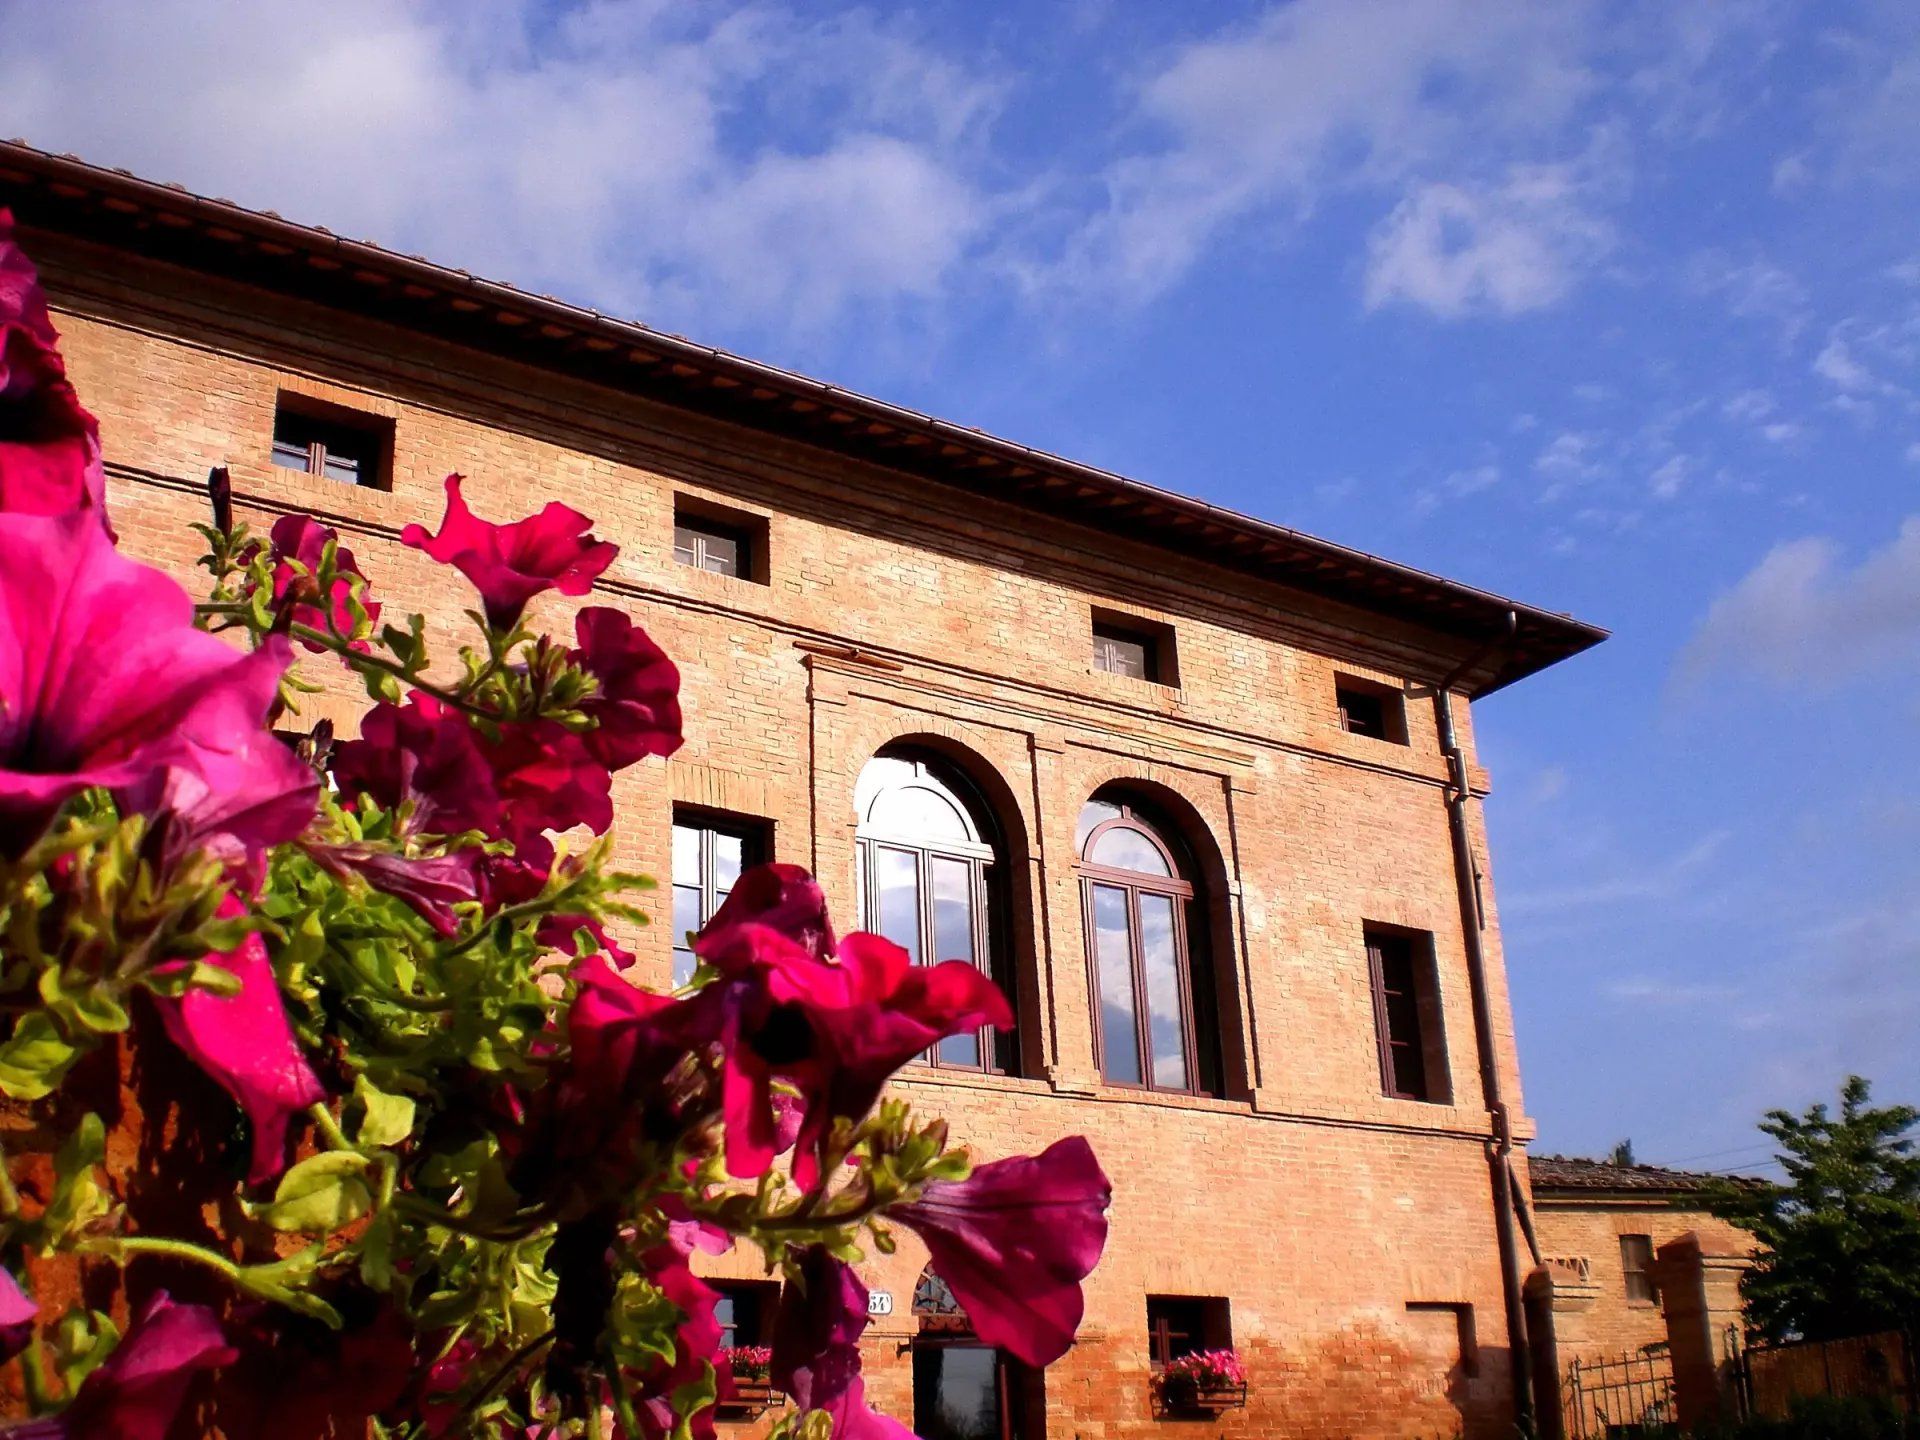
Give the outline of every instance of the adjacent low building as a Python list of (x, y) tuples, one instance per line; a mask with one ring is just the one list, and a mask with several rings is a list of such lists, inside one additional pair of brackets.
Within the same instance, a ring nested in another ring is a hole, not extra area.
[[(1209, 1435), (1507, 1435), (1532, 1398), (1521, 1294), (1529, 1270), (1523, 1108), (1469, 703), (1593, 646), (1603, 632), (1567, 618), (785, 371), (286, 220), (17, 145), (3, 145), (0, 189), (47, 281), (75, 381), (102, 423), (120, 543), (192, 583), (207, 469), (227, 466), (239, 515), (258, 528), (305, 510), (338, 527), (391, 613), (424, 610), (436, 654), (453, 655), (467, 598), (397, 536), (408, 521), (437, 522), (446, 472), (462, 471), (474, 510), (504, 520), (564, 500), (622, 548), (595, 599), (630, 611), (683, 665), (689, 741), (670, 763), (628, 771), (615, 794), (621, 863), (660, 875), (660, 921), (636, 938), (642, 979), (665, 984), (685, 965), (674, 939), (702, 923), (744, 865), (773, 856), (813, 868), (842, 919), (887, 933), (923, 959), (966, 958), (1000, 979), (1019, 1011), (1015, 1030), (946, 1042), (898, 1082), (985, 1157), (1035, 1151), (1066, 1132), (1089, 1135), (1116, 1184), (1111, 1239), (1075, 1350), (1040, 1375), (980, 1346), (914, 1242), (871, 1264), (870, 1395), (927, 1436), (1085, 1440), (1193, 1432), (1154, 1378), (1168, 1359), (1204, 1346), (1239, 1350), (1249, 1383), (1202, 1412)], [(761, 1336), (773, 1293), (747, 1258), (721, 1268), (734, 1340)], [(349, 732), (364, 701), (342, 685), (312, 707)], [(1618, 1231), (1576, 1243), (1611, 1267)]]

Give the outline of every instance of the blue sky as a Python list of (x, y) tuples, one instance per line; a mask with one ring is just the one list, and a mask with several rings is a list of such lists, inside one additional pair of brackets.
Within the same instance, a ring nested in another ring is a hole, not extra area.
[(1530, 1103), (1547, 1148), (1592, 1152), (1631, 1135), (1642, 1159), (1733, 1167), (1763, 1158), (1751, 1122), (1769, 1105), (1803, 1106), (1858, 1069), (1889, 1098), (1920, 1099), (1920, 146), (1920, 12), (1905, 4), (1505, 4), (1498, 0), (1298, 0), (1292, 4), (605, 4), (121, 4), (0, 0), (0, 131), (599, 306), (1609, 625), (1617, 637), (1595, 653), (1489, 700), (1477, 718), (1498, 791), (1488, 807)]

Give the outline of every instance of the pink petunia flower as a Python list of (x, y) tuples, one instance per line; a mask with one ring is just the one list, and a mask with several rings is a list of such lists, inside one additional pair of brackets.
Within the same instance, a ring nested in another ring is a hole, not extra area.
[(504, 525), (481, 520), (466, 505), (461, 494), (462, 477), (456, 473), (446, 478), (447, 506), (438, 535), (431, 535), (417, 522), (404, 527), (402, 542), (460, 570), (479, 589), (486, 618), (495, 629), (510, 630), (518, 621), (528, 601), (551, 588), (567, 595), (583, 595), (618, 554), (618, 546), (597, 540), (589, 533), (590, 519), (559, 502), (550, 502), (536, 515)]
[(458, 932), (459, 922), (452, 906), (479, 898), (478, 851), (464, 850), (441, 856), (410, 857), (372, 846), (358, 845), (306, 845), (305, 852), (320, 866), (338, 878), (355, 875), (377, 890), (403, 900), (432, 925), (439, 934), (448, 938)]
[(1052, 1363), (1071, 1346), (1085, 1307), (1081, 1284), (1098, 1262), (1107, 1237), (1111, 1187), (1084, 1136), (1061, 1139), (1038, 1156), (1007, 1159), (978, 1166), (966, 1181), (928, 1183), (920, 1199), (890, 1211), (891, 1217), (918, 1233), (927, 1244), (933, 1267), (966, 1310), (982, 1342), (1004, 1348), (1036, 1368)]
[(232, 1362), (238, 1353), (229, 1346), (214, 1312), (203, 1305), (174, 1303), (166, 1291), (158, 1291), (141, 1311), (111, 1355), (85, 1378), (72, 1402), (61, 1412), (6, 1429), (7, 1440), (166, 1440), (196, 1373)]
[(502, 833), (516, 841), (548, 831), (564, 831), (582, 823), (596, 834), (604, 833), (612, 823), (611, 778), (605, 766), (591, 754), (583, 738), (548, 718), (503, 724), (497, 741), (480, 738), (480, 747), (502, 805)]
[(37, 272), (14, 239), (12, 213), (0, 206), (0, 511), (56, 516), (78, 509), (91, 510), (96, 526), (105, 522), (104, 474), (97, 422), (80, 404), (66, 372)]
[(25, 1348), (31, 1339), (38, 1315), (38, 1305), (24, 1293), (10, 1271), (0, 1266), (0, 1363), (4, 1363)]
[[(282, 600), (298, 586), (305, 597), (294, 605), (293, 621), (319, 631), (350, 635), (355, 625), (349, 603), (353, 589), (348, 575), (366, 579), (356, 564), (351, 550), (336, 544), (334, 569), (337, 573), (323, 605), (311, 578), (318, 570), (328, 541), (338, 542), (338, 532), (301, 513), (282, 516), (270, 531), (273, 599)], [(377, 626), (381, 604), (367, 598), (363, 587), (361, 600), (369, 623)], [(327, 647), (309, 640), (300, 642), (310, 651), (323, 654)], [(363, 652), (369, 648), (364, 640), (350, 641), (350, 648)], [(297, 572), (293, 561), (305, 569)]]
[(425, 833), (455, 834), (474, 829), (493, 836), (501, 830), (501, 801), (475, 731), (461, 712), (430, 695), (415, 690), (403, 705), (378, 704), (362, 718), (360, 739), (340, 742), (334, 749), (331, 768), (343, 795), (366, 794), (389, 810), (410, 799), (415, 803), (414, 828)]
[[(794, 1147), (793, 1178), (806, 1189), (821, 1180), (821, 1158), (837, 1117), (857, 1120), (867, 1114), (896, 1070), (948, 1036), (1013, 1023), (1012, 1008), (984, 972), (963, 961), (917, 966), (904, 949), (877, 935), (860, 932), (843, 938), (827, 960), (819, 957), (830, 933), (803, 886), (786, 876), (753, 878), (748, 899), (728, 914), (740, 886), (694, 943), (694, 951), (724, 977), (694, 998), (732, 996), (738, 1009), (726, 1022), (739, 1038), (722, 1037), (729, 1173), (741, 1178), (762, 1174), (777, 1151), (771, 1084), (776, 1077), (796, 1085), (802, 1114)], [(764, 902), (785, 931), (751, 917), (754, 901)]]
[(715, 938), (742, 924), (761, 924), (788, 937), (819, 961), (830, 962), (837, 945), (828, 915), (824, 893), (815, 878), (802, 866), (776, 862), (755, 866), (741, 875), (702, 933)]
[[(225, 997), (197, 987), (176, 998), (156, 997), (167, 1032), (177, 1045), (238, 1103), (250, 1122), (253, 1149), (248, 1181), (257, 1185), (284, 1171), (287, 1130), (292, 1117), (326, 1095), (299, 1048), (286, 1016), (274, 971), (261, 937), (252, 933), (232, 952), (210, 955), (205, 958), (239, 978), (239, 993)], [(245, 906), (231, 894), (220, 904), (221, 916), (245, 914)]]
[(78, 511), (55, 517), (0, 513), (0, 850), (16, 854), (37, 838), (60, 805), (80, 790), (103, 785), (135, 809), (161, 805), (168, 767), (178, 767), (222, 789), (250, 788), (263, 773), (270, 790), (287, 774), (267, 739), (266, 722), (292, 651), (278, 637), (246, 655), (192, 626), (192, 602), (175, 580), (116, 552), (94, 513)]
[(877, 1412), (865, 1401), (859, 1341), (868, 1324), (868, 1290), (850, 1268), (816, 1244), (803, 1255), (799, 1280), (784, 1287), (776, 1323), (771, 1370), (773, 1383), (792, 1398), (799, 1414), (818, 1409), (831, 1416), (833, 1440), (915, 1440), (911, 1431), (901, 1423)]
[(595, 677), (600, 687), (580, 708), (599, 723), (582, 737), (587, 747), (609, 770), (622, 769), (649, 755), (668, 756), (682, 744), (682, 718), (678, 698), (680, 679), (676, 666), (639, 626), (617, 609), (590, 606), (577, 613), (575, 625), (579, 648), (571, 652), (572, 659)]

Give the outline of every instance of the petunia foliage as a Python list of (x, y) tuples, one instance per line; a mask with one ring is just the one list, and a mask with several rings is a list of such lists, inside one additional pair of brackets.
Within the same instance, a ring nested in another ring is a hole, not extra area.
[[(945, 1037), (1012, 1022), (1006, 998), (970, 963), (919, 965), (879, 935), (834, 932), (819, 885), (790, 865), (750, 871), (693, 945), (700, 969), (672, 993), (636, 985), (620, 937), (649, 922), (651, 881), (611, 868), (616, 773), (653, 785), (683, 736), (678, 670), (625, 609), (583, 603), (560, 640), (528, 622), (537, 595), (586, 597), (618, 549), (558, 502), (510, 524), (475, 516), (453, 476), (439, 533), (410, 525), (402, 537), (475, 593), (467, 645), (430, 654), (425, 619), (382, 609), (378, 577), (312, 516), (282, 515), (263, 538), (239, 521), (224, 471), (213, 475), (204, 600), (120, 550), (107, 520), (98, 432), (68, 383), (44, 298), (0, 211), (0, 1144), (0, 1437), (339, 1435), (697, 1440), (742, 1379), (774, 1383), (793, 1398), (776, 1430), (810, 1440), (908, 1433), (867, 1406), (859, 1361), (867, 1294), (855, 1271), (865, 1245), (892, 1251), (896, 1224), (920, 1235), (985, 1336), (1038, 1366), (1066, 1351), (1105, 1235), (1109, 1186), (1083, 1139), (976, 1168), (945, 1127), (886, 1091), (891, 1076)], [(705, 1258), (743, 1247), (785, 1284), (771, 1350), (725, 1350)], [(350, 738), (301, 715), (329, 667), (344, 667), (370, 705)]]

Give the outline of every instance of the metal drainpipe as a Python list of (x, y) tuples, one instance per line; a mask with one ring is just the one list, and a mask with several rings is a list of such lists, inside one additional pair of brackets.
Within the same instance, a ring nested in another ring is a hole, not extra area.
[[(1447, 808), (1474, 1016), (1482, 1093), (1494, 1125), (1488, 1155), (1509, 1342), (1515, 1419), (1522, 1435), (1537, 1434), (1531, 1354), (1526, 1323), (1523, 1284), (1515, 1232), (1515, 1215), (1518, 1187), (1512, 1164), (1511, 1116), (1501, 1091), (1482, 936), (1485, 923), (1479, 876), (1473, 858), (1466, 808), (1470, 797), (1466, 759), (1460, 748), (1452, 710), (1453, 688), (1466, 674), (1516, 638), (1518, 613), (1509, 609), (1501, 632), (1453, 669), (1436, 687), (1436, 711), (1440, 744), (1448, 769)], [(1529, 1250), (1535, 1248), (1528, 1223)]]

